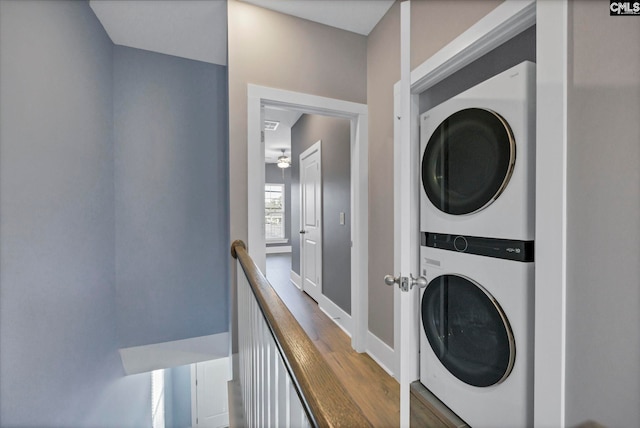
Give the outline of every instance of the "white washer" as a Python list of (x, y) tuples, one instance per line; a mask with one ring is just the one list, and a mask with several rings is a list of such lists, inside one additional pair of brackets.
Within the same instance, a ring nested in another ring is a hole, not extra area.
[(421, 247), (421, 272), (429, 284), (421, 293), (420, 381), (437, 397), (468, 424), (474, 427), (524, 427), (533, 425), (533, 368), (534, 264), (425, 247)]
[(528, 241), (534, 239), (535, 151), (535, 63), (524, 62), (469, 89), (438, 105), (420, 116), (421, 132), (421, 231)]

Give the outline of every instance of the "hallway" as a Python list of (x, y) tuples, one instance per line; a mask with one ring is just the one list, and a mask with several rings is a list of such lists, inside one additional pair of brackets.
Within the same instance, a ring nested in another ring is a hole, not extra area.
[(320, 311), (316, 302), (305, 293), (297, 288), (290, 280), (291, 262), (291, 253), (277, 253), (275, 254), (268, 254), (266, 260), (266, 277), (310, 338), (315, 342), (318, 338), (317, 327), (313, 320), (314, 312), (326, 317), (324, 313)]
[(374, 426), (397, 426), (399, 419), (399, 384), (387, 373), (366, 353), (360, 354), (353, 350), (350, 338), (323, 312), (319, 308), (316, 302), (298, 288), (290, 280), (291, 253), (267, 255), (266, 274), (268, 280), (312, 341), (366, 416)]

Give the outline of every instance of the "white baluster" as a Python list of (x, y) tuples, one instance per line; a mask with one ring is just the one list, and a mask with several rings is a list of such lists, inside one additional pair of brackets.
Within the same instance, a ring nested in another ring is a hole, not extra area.
[(241, 266), (238, 261), (237, 297), (238, 301), (238, 356), (241, 393), (243, 401), (245, 423), (250, 427), (290, 427), (294, 428), (311, 426), (302, 404), (284, 364), (282, 357)]

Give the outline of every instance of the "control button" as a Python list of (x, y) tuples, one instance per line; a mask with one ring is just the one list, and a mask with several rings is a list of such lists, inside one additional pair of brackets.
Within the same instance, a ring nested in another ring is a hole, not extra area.
[(465, 252), (467, 250), (468, 244), (466, 238), (463, 236), (457, 236), (454, 240), (454, 247), (457, 251), (461, 252)]

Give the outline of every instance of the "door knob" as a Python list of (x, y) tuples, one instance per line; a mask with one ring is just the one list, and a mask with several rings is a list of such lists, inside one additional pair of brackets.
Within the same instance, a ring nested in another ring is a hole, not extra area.
[(399, 284), (400, 280), (400, 277), (395, 277), (392, 275), (386, 275), (384, 278), (385, 285), (392, 286), (395, 284)]
[(300, 234), (304, 234), (307, 232), (304, 230), (300, 230), (299, 234), (300, 232)]
[(425, 288), (428, 284), (428, 282), (426, 278), (422, 276), (417, 276), (419, 277), (415, 278), (411, 275), (410, 274), (411, 284), (411, 288), (416, 285), (420, 287), (421, 288)]

